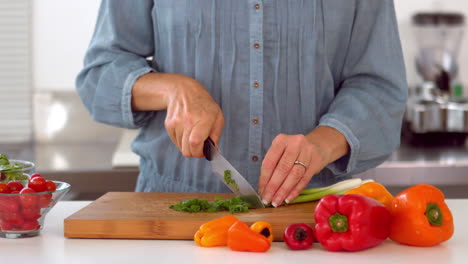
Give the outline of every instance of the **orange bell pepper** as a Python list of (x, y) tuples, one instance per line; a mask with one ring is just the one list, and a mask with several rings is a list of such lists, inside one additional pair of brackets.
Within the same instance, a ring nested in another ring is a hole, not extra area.
[(239, 220), (234, 216), (229, 215), (223, 217), (212, 220), (200, 226), (199, 230), (194, 234), (194, 240), (198, 246), (207, 247), (226, 246), (227, 244), (227, 234), (229, 229), (234, 223)]
[(254, 223), (249, 228), (253, 230), (253, 231), (262, 235), (267, 238), (270, 243), (273, 242), (274, 236), (273, 238), (273, 233), (271, 224), (267, 222), (263, 221), (258, 221)]
[(437, 188), (433, 186), (425, 184), (420, 184), (411, 187), (401, 192), (393, 199), (391, 207), (392, 217), (392, 223), (390, 237), (393, 240), (400, 243), (415, 246), (430, 246), (438, 244), (451, 238), (454, 231), (454, 226), (451, 212), (444, 200), (444, 194)]
[(270, 249), (270, 243), (267, 238), (260, 234), (252, 230), (244, 223), (240, 221), (236, 221), (230, 228), (228, 232), (228, 237), (227, 244), (230, 249), (236, 251), (264, 252)]
[(366, 196), (374, 199), (382, 203), (386, 208), (390, 209), (392, 200), (393, 198), (392, 194), (381, 184), (376, 182), (367, 182), (356, 188), (346, 191), (345, 194), (356, 194)]

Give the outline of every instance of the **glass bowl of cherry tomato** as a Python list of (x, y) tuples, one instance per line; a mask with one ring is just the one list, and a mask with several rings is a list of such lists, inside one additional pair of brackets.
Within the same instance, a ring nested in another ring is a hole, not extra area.
[(70, 189), (70, 184), (64, 182), (47, 180), (41, 175), (36, 173), (31, 175), (28, 180), (15, 180), (7, 182), (0, 182), (0, 237), (9, 238), (14, 238), (33, 237), (39, 235), (44, 225), (46, 215), (53, 207)]

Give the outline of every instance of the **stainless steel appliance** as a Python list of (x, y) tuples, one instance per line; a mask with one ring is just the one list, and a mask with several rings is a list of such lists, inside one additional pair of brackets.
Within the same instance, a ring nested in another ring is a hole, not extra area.
[(463, 93), (463, 86), (457, 78), (458, 70), (458, 55), (463, 36), (465, 25), (464, 15), (459, 13), (416, 13), (412, 19), (417, 46), (419, 51), (415, 61), (417, 71), (421, 78), (421, 83), (410, 88), (408, 105), (405, 118), (405, 124), (412, 133), (421, 134), (434, 132), (439, 133), (468, 133), (468, 98)]

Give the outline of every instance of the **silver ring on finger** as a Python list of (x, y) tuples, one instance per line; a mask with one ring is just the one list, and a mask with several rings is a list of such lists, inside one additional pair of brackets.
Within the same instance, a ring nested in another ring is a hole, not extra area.
[(305, 170), (307, 170), (307, 166), (302, 162), (298, 160), (297, 159), (294, 163), (294, 165), (299, 165), (303, 166)]

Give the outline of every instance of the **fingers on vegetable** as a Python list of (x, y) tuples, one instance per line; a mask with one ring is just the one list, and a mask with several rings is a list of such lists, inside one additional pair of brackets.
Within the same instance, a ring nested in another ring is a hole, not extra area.
[(444, 194), (437, 188), (433, 186), (425, 184), (419, 184), (409, 188), (396, 195), (392, 202), (391, 210), (393, 215), (390, 238), (394, 241), (404, 244), (414, 246), (432, 246), (448, 240), (452, 237), (454, 230), (453, 218), (450, 210), (446, 204)]

